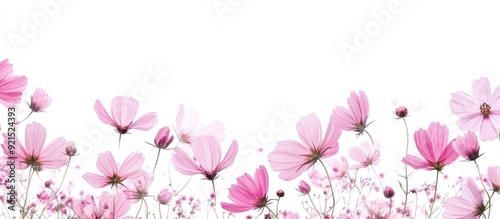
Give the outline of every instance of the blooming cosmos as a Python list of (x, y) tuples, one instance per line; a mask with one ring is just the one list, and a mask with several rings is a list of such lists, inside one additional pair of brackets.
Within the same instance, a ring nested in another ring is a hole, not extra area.
[(466, 160), (473, 161), (480, 157), (479, 151), (480, 147), (478, 141), (478, 140), (474, 132), (470, 131), (469, 131), (462, 137), (460, 136), (456, 137), (454, 141), (452, 141), (452, 145), (455, 151)]
[(498, 85), (492, 93), (490, 83), (488, 79), (482, 76), (481, 78), (474, 80), (472, 86), (472, 95), (462, 92), (453, 93), (450, 102), (451, 111), (460, 117), (457, 124), (461, 130), (476, 132), (481, 131), (479, 136), (482, 141), (492, 140), (498, 137), (498, 132), (500, 129), (500, 85)]
[(158, 121), (155, 113), (151, 112), (144, 115), (135, 121), (133, 120), (136, 116), (138, 108), (138, 101), (132, 97), (118, 96), (113, 99), (111, 106), (111, 117), (107, 112), (102, 104), (99, 100), (96, 100), (94, 108), (98, 116), (101, 121), (112, 126), (116, 128), (116, 130), (120, 135), (125, 134), (131, 129), (145, 130), (149, 130), (155, 126)]
[(213, 136), (220, 142), (224, 139), (224, 135), (223, 131), (224, 129), (224, 125), (218, 121), (212, 123), (208, 125), (198, 129), (196, 129), (199, 121), (199, 114), (197, 111), (190, 109), (185, 109), (183, 105), (178, 106), (178, 112), (176, 118), (176, 122), (174, 128), (177, 135), (180, 141), (189, 144), (195, 138), (201, 136)]
[(105, 187), (109, 185), (114, 186), (118, 184), (122, 184), (125, 180), (130, 179), (136, 178), (145, 175), (145, 171), (141, 167), (145, 159), (141, 153), (135, 152), (130, 153), (127, 157), (123, 162), (120, 167), (118, 167), (113, 155), (110, 151), (108, 151), (98, 155), (97, 166), (102, 175), (98, 175), (93, 173), (85, 173), (82, 177), (93, 187), (97, 188), (101, 188)]
[(218, 172), (230, 166), (234, 161), (238, 151), (238, 145), (236, 141), (232, 142), (224, 158), (221, 161), (221, 147), (219, 141), (213, 136), (202, 136), (192, 140), (191, 145), (194, 155), (194, 161), (182, 148), (174, 148), (175, 153), (172, 158), (172, 163), (176, 169), (183, 174), (190, 175), (203, 174), (208, 180), (214, 180), (217, 176)]
[(297, 123), (297, 131), (302, 142), (302, 143), (292, 140), (279, 141), (274, 151), (269, 154), (268, 158), (271, 168), (275, 171), (280, 171), (279, 177), (284, 180), (293, 180), (313, 165), (321, 158), (325, 158), (333, 156), (338, 152), (339, 148), (338, 140), (341, 134), (342, 130), (334, 126), (332, 118), (330, 119), (324, 138), (322, 136), (321, 124), (319, 119), (316, 114), (313, 113), (301, 118)]
[[(66, 147), (73, 145), (75, 144), (71, 141), (67, 141), (62, 137), (57, 138), (45, 145), (47, 133), (46, 128), (34, 121), (32, 124), (28, 124), (25, 129), (25, 147), (17, 138), (15, 139), (16, 145), (15, 156), (17, 159), (16, 168), (21, 169), (25, 169), (31, 166), (34, 170), (53, 169), (57, 169), (67, 164), (69, 160), (65, 153)], [(3, 150), (6, 155), (11, 156), (10, 152), (8, 135), (5, 132), (3, 135), (5, 140), (2, 145)]]
[(360, 146), (353, 147), (349, 150), (349, 154), (351, 158), (355, 161), (359, 163), (360, 164), (354, 165), (353, 165), (349, 168), (356, 169), (365, 168), (371, 165), (376, 165), (380, 163), (380, 149), (367, 142), (363, 142)]
[(461, 197), (456, 197), (448, 198), (444, 200), (444, 208), (443, 217), (447, 219), (476, 219), (483, 214), (483, 212), (487, 209), (483, 201), (483, 195), (481, 191), (476, 184), (472, 178), (468, 178), (462, 186)]
[(229, 191), (229, 199), (235, 203), (230, 203), (222, 202), (221, 204), (222, 208), (230, 212), (234, 213), (238, 213), (248, 211), (248, 210), (264, 208), (268, 203), (267, 195), (269, 183), (268, 174), (266, 168), (262, 165), (256, 169), (253, 178), (247, 173), (237, 178), (237, 183), (232, 185)]
[(105, 219), (110, 219), (119, 218), (125, 214), (130, 208), (130, 204), (123, 193), (119, 193), (115, 195), (110, 195), (107, 191), (100, 194), (99, 205), (96, 205), (95, 201), (93, 196), (89, 195), (86, 196), (85, 199), (74, 200), (72, 206), (73, 211), (78, 218), (83, 219), (98, 219), (96, 218)]
[(459, 156), (452, 147), (452, 143), (448, 141), (448, 130), (446, 126), (443, 126), (438, 123), (432, 122), (429, 126), (427, 130), (421, 129), (415, 132), (414, 137), (415, 143), (420, 154), (424, 159), (417, 157), (413, 155), (408, 155), (403, 158), (402, 162), (416, 169), (435, 170), (441, 171), (443, 167), (455, 161)]
[(368, 125), (367, 122), (369, 110), (369, 105), (368, 100), (364, 91), (359, 91), (359, 95), (352, 91), (347, 101), (349, 109), (344, 107), (338, 106), (333, 110), (333, 114), (332, 118), (334, 125), (344, 130), (349, 131), (354, 131), (358, 133), (357, 135), (361, 135), (365, 130)]
[(0, 104), (1, 104), (7, 107), (11, 107), (15, 104), (21, 101), (22, 94), (26, 87), (27, 83), (27, 78), (24, 76), (13, 76), (12, 73), (13, 73), (12, 64), (10, 64), (8, 58), (0, 62)]

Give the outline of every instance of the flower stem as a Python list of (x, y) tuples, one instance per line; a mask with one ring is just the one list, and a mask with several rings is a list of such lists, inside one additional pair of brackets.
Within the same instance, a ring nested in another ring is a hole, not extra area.
[(25, 218), (27, 214), (27, 208), (26, 210), (27, 201), (29, 197), (29, 195), (28, 195), (31, 182), (33, 175), (35, 171), (33, 168), (34, 167), (30, 167), (28, 176), (29, 174), (28, 185), (26, 191), (26, 195), (24, 203), (22, 209), (22, 218)]
[(434, 204), (436, 201), (436, 199), (438, 187), (439, 171), (435, 171), (437, 172), (436, 177), (435, 188), (432, 202), (430, 206), (429, 216), (428, 219), (431, 219), (431, 217), (434, 211)]
[(309, 193), (307, 194), (309, 198), (311, 201), (312, 205), (317, 212), (319, 217), (320, 215), (321, 217), (321, 213), (320, 212), (315, 205), (314, 202), (311, 197)]
[[(47, 203), (50, 203), (57, 195), (57, 194), (60, 190), (62, 186), (69, 167), (69, 165), (71, 161), (72, 156), (69, 156), (69, 160), (66, 166), (65, 172), (64, 172), (62, 181), (61, 182), (57, 190), (53, 192), (55, 193), (54, 194)], [(43, 215), (43, 212), (46, 210), (47, 206), (45, 206), (40, 214), (41, 215)]]
[(26, 117), (22, 120), (18, 122), (16, 122), (16, 126), (17, 125), (23, 122), (31, 116), (34, 111), (33, 110), (26, 116), (28, 117)]
[(160, 219), (162, 219), (161, 208), (161, 204), (162, 203), (158, 202), (159, 209), (159, 213)]
[(266, 207), (272, 215), (276, 218), (278, 218), (278, 215), (271, 210), (267, 204)]
[(155, 169), (156, 169), (159, 158), (160, 152), (161, 152), (161, 148), (158, 148), (158, 152), (154, 167), (153, 172), (154, 175)]
[(374, 145), (374, 141), (372, 137), (368, 131), (364, 130), (364, 131), (369, 137), (371, 141), (372, 145)]
[(217, 205), (216, 202), (217, 204), (216, 200), (216, 196), (215, 185), (214, 180), (211, 180), (213, 189), (214, 197), (214, 207)]
[(320, 162), (324, 169), (327, 177), (327, 179), (329, 183), (330, 188), (332, 196), (332, 203), (333, 201), (332, 211), (331, 215), (333, 219), (333, 214), (335, 206), (335, 197), (332, 184), (328, 171), (326, 167), (320, 158), (319, 160), (318, 158), (319, 163)]
[[(408, 167), (406, 163), (405, 166), (405, 189), (404, 194), (405, 192), (405, 198), (403, 212), (403, 218), (406, 214), (407, 209), (408, 193), (408, 183), (409, 185), (408, 178)], [(408, 154), (409, 146), (409, 132), (407, 123), (404, 117), (402, 119), (404, 123), (406, 132), (406, 151), (405, 156), (409, 155)]]
[(148, 202), (144, 200), (144, 199), (143, 197), (144, 202), (145, 206), (145, 218), (148, 218), (149, 208), (147, 203)]
[(144, 201), (144, 199), (141, 199), (141, 202), (138, 210), (136, 214), (135, 219), (137, 219), (139, 214), (142, 207), (142, 205)]

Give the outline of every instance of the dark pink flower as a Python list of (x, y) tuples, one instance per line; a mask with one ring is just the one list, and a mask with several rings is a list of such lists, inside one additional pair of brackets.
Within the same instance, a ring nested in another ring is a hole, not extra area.
[(26, 126), (25, 133), (25, 147), (17, 138), (15, 139), (16, 145), (15, 154), (11, 154), (9, 148), (8, 136), (4, 133), (3, 135), (5, 140), (2, 145), (3, 150), (5, 154), (10, 156), (15, 155), (17, 158), (17, 163), (16, 168), (21, 169), (25, 169), (31, 166), (34, 170), (53, 169), (57, 169), (67, 164), (69, 160), (65, 153), (65, 148), (75, 143), (68, 141), (61, 137), (54, 139), (45, 146), (47, 133), (46, 132), (46, 128), (38, 123), (34, 122)]
[(41, 88), (37, 88), (34, 93), (31, 97), (31, 102), (29, 105), (30, 109), (34, 112), (43, 112), (50, 104), (52, 100), (45, 92), (45, 90)]
[(456, 137), (454, 141), (452, 141), (452, 145), (455, 151), (466, 160), (473, 161), (480, 157), (479, 151), (480, 147), (476, 136), (474, 132), (470, 131), (465, 134), (464, 133), (464, 137)]
[(324, 138), (322, 136), (321, 124), (319, 119), (314, 113), (303, 117), (297, 123), (297, 131), (302, 142), (302, 143), (292, 140), (281, 141), (277, 143), (275, 150), (269, 154), (268, 158), (271, 168), (275, 171), (280, 171), (279, 177), (284, 180), (293, 180), (316, 163), (319, 159), (331, 157), (337, 153), (339, 149), (338, 140), (342, 131), (333, 125), (332, 119), (330, 119)]
[(12, 64), (10, 64), (8, 58), (0, 62), (0, 104), (1, 104), (7, 107), (11, 107), (20, 102), (24, 91), (27, 85), (27, 78), (24, 76), (13, 76)]
[(194, 161), (182, 148), (174, 148), (175, 153), (172, 158), (172, 163), (176, 169), (183, 174), (190, 175), (203, 174), (208, 180), (214, 180), (220, 171), (232, 165), (238, 151), (238, 145), (236, 141), (233, 141), (230, 146), (228, 151), (223, 159), (221, 161), (221, 147), (219, 141), (213, 136), (201, 136), (192, 140), (191, 145), (194, 155)]
[(444, 200), (444, 208), (443, 217), (447, 219), (476, 219), (480, 217), (486, 209), (483, 198), (483, 194), (476, 184), (472, 178), (468, 178), (462, 187), (461, 193), (461, 197), (456, 197), (448, 198)]
[(500, 129), (500, 85), (498, 85), (492, 93), (490, 83), (487, 78), (482, 77), (473, 81), (472, 88), (472, 96), (463, 92), (459, 92), (453, 93), (450, 102), (451, 111), (460, 117), (457, 124), (461, 130), (476, 132), (480, 130), (480, 139), (483, 141), (487, 141), (495, 139), (498, 137), (498, 132)]
[(116, 130), (120, 135), (125, 134), (131, 129), (145, 130), (149, 130), (155, 126), (158, 121), (155, 113), (151, 112), (144, 115), (135, 121), (133, 120), (136, 116), (138, 108), (138, 101), (131, 97), (118, 96), (113, 99), (111, 106), (111, 117), (107, 112), (102, 104), (99, 100), (96, 100), (94, 108), (98, 116), (101, 121), (112, 126), (116, 128)]
[(174, 128), (177, 135), (180, 141), (189, 144), (195, 138), (201, 136), (213, 136), (220, 142), (224, 139), (224, 135), (223, 131), (224, 129), (224, 125), (217, 121), (198, 129), (195, 128), (198, 126), (199, 118), (199, 114), (197, 111), (190, 109), (185, 109), (183, 105), (178, 106), (178, 112), (176, 118), (176, 122)]
[(448, 131), (447, 127), (434, 122), (429, 125), (429, 128), (426, 130), (421, 129), (418, 131), (416, 131), (414, 135), (415, 143), (419, 152), (424, 159), (417, 157), (413, 155), (408, 155), (403, 158), (402, 162), (416, 169), (435, 170), (441, 171), (443, 167), (453, 162), (457, 159), (459, 155), (455, 151), (452, 146), (451, 142), (448, 142)]
[(371, 165), (376, 165), (380, 163), (380, 149), (366, 142), (362, 142), (360, 146), (353, 147), (349, 150), (349, 154), (351, 158), (355, 161), (359, 163), (358, 165), (354, 165), (349, 168), (356, 169), (365, 168)]
[(155, 147), (163, 149), (165, 149), (172, 143), (174, 136), (172, 135), (170, 135), (170, 129), (167, 127), (162, 127), (158, 132), (154, 140), (155, 146)]
[(112, 187), (123, 182), (128, 179), (131, 179), (143, 176), (145, 172), (141, 167), (145, 159), (141, 153), (135, 152), (130, 153), (124, 161), (118, 169), (118, 167), (113, 155), (110, 151), (98, 155), (97, 166), (98, 170), (103, 174), (99, 175), (92, 173), (84, 173), (83, 178), (93, 187), (98, 188), (102, 188), (111, 185)]
[(103, 192), (100, 196), (99, 205), (97, 206), (94, 200), (94, 197), (88, 194), (85, 199), (79, 199), (73, 201), (72, 206), (73, 211), (78, 218), (83, 219), (110, 219), (119, 218), (128, 212), (130, 208), (130, 204), (127, 200), (125, 194), (121, 193), (115, 195), (111, 195), (107, 192)]
[(400, 106), (396, 108), (395, 113), (398, 118), (403, 118), (407, 116), (408, 114), (408, 110), (407, 108), (403, 106)]
[(253, 178), (247, 173), (237, 178), (237, 183), (232, 185), (229, 191), (229, 199), (235, 203), (228, 203), (222, 202), (221, 204), (222, 208), (230, 212), (234, 213), (238, 213), (248, 211), (253, 209), (257, 209), (264, 208), (268, 203), (267, 195), (269, 183), (268, 174), (266, 169), (262, 164), (256, 171)]
[(393, 188), (388, 186), (385, 187), (383, 192), (384, 196), (385, 197), (389, 199), (393, 197), (394, 197), (395, 192)]
[(369, 124), (367, 122), (369, 110), (369, 104), (366, 95), (363, 91), (359, 91), (359, 95), (352, 91), (350, 96), (347, 100), (348, 105), (349, 109), (342, 107), (338, 106), (333, 110), (333, 114), (332, 118), (334, 125), (344, 130), (349, 131), (354, 131), (361, 135)]

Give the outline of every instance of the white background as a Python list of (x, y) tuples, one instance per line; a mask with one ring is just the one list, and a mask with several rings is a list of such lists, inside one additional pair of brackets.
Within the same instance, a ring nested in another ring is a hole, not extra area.
[[(472, 2), (407, 0), (334, 2), (328, 1), (255, 1), (238, 0), (122, 2), (114, 1), (39, 0), (30, 2), (0, 1), (0, 59), (10, 59), (16, 75), (26, 75), (29, 79), (24, 100), (38, 87), (43, 87), (54, 100), (45, 113), (37, 113), (20, 126), (20, 137), (27, 122), (40, 121), (48, 130), (48, 140), (61, 136), (76, 143), (80, 154), (72, 164), (72, 179), (78, 190), (92, 191), (79, 176), (85, 172), (95, 172), (96, 155), (110, 149), (120, 162), (133, 150), (141, 151), (147, 156), (145, 167), (151, 171), (157, 151), (143, 142), (153, 140), (157, 130), (164, 126), (172, 126), (178, 104), (200, 111), (202, 124), (218, 120), (226, 126), (226, 140), (222, 143), (224, 151), (233, 139), (240, 141), (240, 153), (234, 166), (220, 177), (220, 201), (227, 201), (227, 189), (244, 171), (252, 173), (259, 164), (265, 164), (271, 172), (265, 159), (278, 140), (296, 139), (295, 122), (302, 116), (315, 112), (325, 125), (334, 107), (345, 105), (350, 91), (365, 90), (370, 101), (370, 119), (375, 121), (368, 129), (383, 148), (383, 159), (378, 170), (394, 178), (401, 166), (399, 162), (404, 153), (404, 131), (402, 122), (394, 120), (393, 110), (400, 104), (410, 108), (409, 122), (411, 133), (433, 121), (449, 125), (451, 137), (464, 133), (453, 125), (457, 118), (449, 112), (450, 93), (461, 91), (469, 92), (472, 81), (482, 76), (488, 77), (493, 86), (500, 84), (500, 40), (498, 4), (493, 1)], [(93, 109), (94, 101), (99, 98), (108, 109), (112, 99), (119, 95), (135, 96), (140, 100), (139, 115), (155, 110), (160, 123), (148, 132), (133, 130), (122, 138), (122, 149), (117, 148), (118, 135), (99, 121)], [(270, 195), (280, 188), (287, 188), (288, 205), (297, 204), (295, 188), (299, 179), (307, 178), (306, 174), (284, 185), (274, 173), (270, 173), (271, 181)], [(163, 151), (158, 175), (151, 190), (153, 194), (168, 186), (167, 175), (169, 152)], [(495, 159), (499, 152), (498, 141), (482, 143), (487, 152), (482, 159), (483, 172), (489, 164), (500, 165)], [(367, 140), (366, 136), (356, 139), (353, 133), (345, 132), (341, 139), (341, 154), (345, 155), (349, 147)], [(458, 163), (446, 173), (459, 176), (463, 169), (473, 166), (469, 163)], [(346, 56), (341, 49), (346, 43), (356, 48), (355, 53)], [(294, 117), (279, 121), (276, 111), (292, 113)], [(18, 109), (20, 120), (29, 112), (24, 103)], [(148, 68), (163, 74), (154, 80)], [(202, 176), (194, 176), (190, 183), (196, 185)], [(431, 183), (435, 174), (422, 173)], [(281, 129), (270, 130), (274, 120)], [(173, 184), (179, 189), (187, 178)], [(357, 42), (363, 34), (367, 34), (363, 43)], [(249, 142), (256, 137), (257, 147)], [(378, 20), (386, 12), (389, 16)], [(260, 146), (264, 152), (255, 152)]]

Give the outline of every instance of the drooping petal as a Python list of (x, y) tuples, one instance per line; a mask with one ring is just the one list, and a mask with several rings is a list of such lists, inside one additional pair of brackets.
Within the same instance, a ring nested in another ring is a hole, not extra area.
[(188, 175), (204, 174), (204, 170), (196, 164), (190, 156), (181, 149), (179, 148), (174, 148), (174, 153), (171, 160), (176, 170), (183, 174)]
[(432, 170), (435, 168), (429, 164), (429, 162), (413, 155), (407, 155), (407, 156), (403, 158), (402, 162), (415, 169), (421, 169)]
[(111, 184), (108, 179), (107, 177), (102, 176), (92, 173), (84, 173), (82, 177), (86, 180), (89, 185), (95, 188), (101, 188), (105, 187), (110, 184)]
[(151, 129), (156, 125), (158, 121), (156, 113), (152, 112), (151, 112), (142, 116), (137, 120), (128, 126), (129, 129), (136, 129), (146, 131)]

